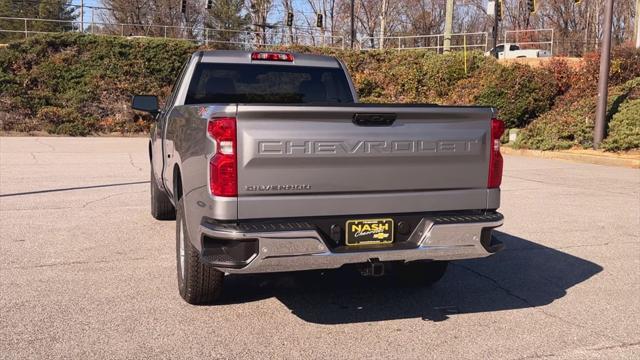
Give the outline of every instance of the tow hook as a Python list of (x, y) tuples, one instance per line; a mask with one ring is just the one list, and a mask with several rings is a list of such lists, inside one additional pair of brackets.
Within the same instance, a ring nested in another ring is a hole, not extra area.
[(373, 277), (379, 277), (384, 275), (385, 265), (376, 258), (374, 259), (370, 259), (368, 263), (362, 264), (359, 269), (362, 276)]

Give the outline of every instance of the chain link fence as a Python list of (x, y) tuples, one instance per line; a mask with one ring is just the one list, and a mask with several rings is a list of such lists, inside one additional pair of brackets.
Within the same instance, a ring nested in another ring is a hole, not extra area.
[[(272, 26), (266, 26), (251, 30), (216, 29), (194, 26), (113, 23), (92, 21), (88, 22), (12, 17), (0, 17), (0, 43), (27, 38), (37, 34), (50, 33), (79, 32), (83, 29), (85, 33), (100, 35), (111, 35), (129, 37), (147, 37), (190, 40), (200, 44), (215, 44), (218, 48), (241, 49), (286, 45), (296, 45), (345, 49), (345, 37), (332, 35), (316, 28)], [(599, 48), (597, 39), (582, 39), (574, 34), (558, 34), (552, 29), (534, 29), (532, 30), (507, 30), (499, 38), (498, 42), (515, 43), (524, 49), (533, 48), (551, 51), (554, 56), (580, 57)], [(441, 53), (445, 48), (445, 34), (435, 34), (431, 35), (381, 36), (362, 36), (356, 44), (361, 50), (384, 49), (426, 49)], [(450, 47), (451, 51), (468, 50), (487, 51), (490, 43), (490, 35), (486, 32), (450, 34)]]
[(36, 34), (50, 33), (77, 32), (83, 29), (85, 33), (100, 35), (110, 35), (130, 37), (147, 37), (190, 40), (200, 44), (217, 44), (224, 48), (247, 49), (267, 46), (290, 45), (296, 45), (339, 48), (344, 48), (345, 44), (344, 37), (320, 33), (316, 30), (308, 28), (280, 27), (264, 27), (258, 31), (250, 30), (239, 30), (217, 29), (194, 26), (190, 27), (185, 26), (132, 24), (100, 22), (85, 22), (28, 18), (0, 17), (0, 43), (27, 38)]
[[(411, 49), (423, 49), (432, 50), (441, 53), (445, 50), (445, 34), (434, 34), (432, 35), (389, 36), (382, 37), (378, 36), (372, 36), (362, 37), (359, 42), (360, 49), (364, 50), (383, 49), (394, 49), (398, 50)], [(449, 47), (451, 51), (462, 50), (472, 50), (487, 51), (488, 41), (488, 33), (484, 32), (477, 32), (473, 33), (458, 33), (450, 35), (450, 43)]]

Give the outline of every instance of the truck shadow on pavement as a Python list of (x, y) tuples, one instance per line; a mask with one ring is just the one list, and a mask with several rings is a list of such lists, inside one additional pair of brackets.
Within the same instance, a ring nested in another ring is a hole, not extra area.
[(418, 318), (429, 321), (443, 321), (456, 314), (487, 312), (528, 308), (546, 305), (564, 296), (569, 288), (587, 280), (602, 270), (601, 266), (558, 250), (546, 247), (524, 239), (501, 232), (494, 232), (505, 244), (507, 249), (489, 258), (451, 262), (445, 278), (430, 288), (408, 288), (398, 286), (392, 275), (379, 278), (366, 278), (351, 269), (256, 275), (227, 275), (222, 304), (238, 303), (275, 297), (290, 309), (293, 314), (308, 322), (323, 324), (336, 324)]

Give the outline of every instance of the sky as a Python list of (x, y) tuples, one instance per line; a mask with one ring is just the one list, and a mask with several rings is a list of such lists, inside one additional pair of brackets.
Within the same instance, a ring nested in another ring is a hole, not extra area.
[[(85, 8), (83, 19), (86, 23), (91, 21), (91, 9), (87, 8), (89, 6), (102, 7), (103, 5), (101, 1), (102, 0), (83, 0)], [(79, 0), (72, 0), (72, 5), (76, 5), (79, 6), (81, 1)], [(96, 10), (96, 17), (97, 15), (97, 11), (99, 10)], [(96, 21), (100, 21), (97, 18)]]
[[(99, 7), (103, 7), (102, 0), (84, 0), (85, 9), (83, 19), (88, 24), (91, 20), (91, 12), (90, 6)], [(313, 16), (313, 11), (306, 0), (294, 0), (293, 5), (297, 12), (295, 13), (304, 12), (306, 16)], [(275, 7), (270, 17), (272, 22), (281, 21), (284, 19), (283, 9), (280, 1), (274, 0), (273, 2)], [(101, 10), (95, 9), (95, 21), (100, 22), (99, 15)], [(80, 0), (72, 0), (72, 5), (79, 6), (80, 4)], [(298, 24), (300, 19), (296, 19)]]

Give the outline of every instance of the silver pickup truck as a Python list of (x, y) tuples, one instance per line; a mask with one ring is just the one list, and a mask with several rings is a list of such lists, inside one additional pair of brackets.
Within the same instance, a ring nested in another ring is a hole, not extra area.
[(503, 163), (499, 140), (504, 128), (492, 108), (425, 105), (396, 105), (360, 104), (344, 65), (334, 57), (276, 52), (202, 51), (194, 53), (184, 66), (162, 110), (155, 96), (133, 96), (132, 108), (150, 113), (156, 118), (149, 145), (151, 168), (151, 213), (155, 219), (176, 219), (176, 250), (179, 293), (190, 304), (212, 303), (220, 294), (225, 274), (274, 272), (353, 267), (365, 275), (379, 276), (387, 271), (404, 283), (423, 285), (433, 284), (443, 276), (449, 260), (485, 257), (501, 249), (501, 243), (492, 236), (492, 229), (503, 224), (503, 216), (498, 212)]

